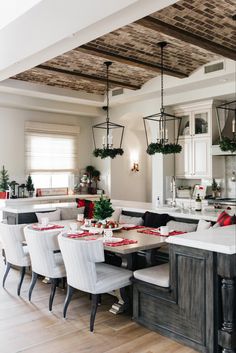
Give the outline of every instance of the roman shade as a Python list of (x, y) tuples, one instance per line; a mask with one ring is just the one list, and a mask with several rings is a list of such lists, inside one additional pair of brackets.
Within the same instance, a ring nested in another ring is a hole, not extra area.
[(47, 124), (48, 123), (30, 122), (30, 121), (25, 123), (25, 150), (26, 172), (29, 173), (56, 172), (76, 172), (78, 169), (78, 141), (79, 127), (71, 125)]

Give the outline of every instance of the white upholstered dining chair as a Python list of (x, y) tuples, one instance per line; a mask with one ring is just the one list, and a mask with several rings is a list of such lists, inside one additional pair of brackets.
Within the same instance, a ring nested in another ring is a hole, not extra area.
[(19, 225), (11, 225), (3, 223), (0, 223), (0, 240), (2, 244), (5, 256), (6, 263), (6, 267), (5, 272), (3, 277), (2, 286), (5, 287), (5, 282), (9, 272), (12, 266), (20, 267), (20, 279), (17, 288), (17, 295), (20, 295), (21, 288), (23, 281), (26, 269), (31, 264), (28, 250), (28, 246), (23, 246), (23, 242), (25, 239), (23, 230), (25, 226), (21, 224)]
[(93, 240), (71, 239), (61, 234), (58, 237), (60, 247), (66, 269), (67, 279), (67, 295), (64, 305), (63, 314), (66, 318), (66, 312), (74, 290), (76, 289), (90, 293), (92, 297), (92, 306), (90, 320), (90, 331), (92, 332), (94, 328), (94, 323), (98, 304), (100, 295), (111, 291), (117, 289), (123, 288), (131, 284), (130, 279), (132, 275), (132, 272), (128, 270), (103, 263), (104, 261), (104, 249), (102, 239)]
[(28, 247), (31, 260), (32, 272), (32, 278), (29, 290), (29, 300), (31, 301), (32, 292), (36, 283), (38, 275), (41, 275), (50, 278), (51, 284), (51, 292), (49, 300), (49, 311), (51, 311), (54, 297), (59, 281), (59, 279), (66, 277), (66, 273), (61, 253), (59, 251), (59, 247), (57, 237), (59, 233), (59, 230), (41, 231), (35, 230), (29, 225), (24, 228), (25, 237)]

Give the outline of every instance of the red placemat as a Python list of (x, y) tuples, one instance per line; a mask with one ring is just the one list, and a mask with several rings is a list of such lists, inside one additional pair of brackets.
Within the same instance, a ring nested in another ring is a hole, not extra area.
[[(145, 226), (135, 225), (132, 227), (122, 227), (123, 231), (124, 230), (128, 230), (126, 231), (132, 230), (146, 228)], [(122, 226), (122, 224), (120, 225)]]
[(114, 243), (105, 242), (104, 245), (106, 246), (115, 247), (120, 246), (134, 244), (138, 242), (135, 240), (127, 239), (123, 239), (122, 241)]
[(38, 225), (32, 225), (32, 229), (39, 231), (51, 230), (60, 229), (64, 228), (64, 226), (56, 225), (52, 225), (43, 227)]
[(169, 233), (169, 235), (163, 236), (165, 235), (161, 235), (159, 231), (156, 231), (152, 229), (146, 229), (148, 228), (142, 230), (138, 230), (139, 233), (148, 234), (159, 236), (167, 237), (170, 236), (178, 235), (186, 233), (187, 232), (178, 231), (174, 231)]
[[(67, 237), (70, 238), (79, 238), (89, 236), (94, 235), (94, 234), (86, 231), (82, 233), (67, 234)], [(95, 237), (93, 240), (96, 239)]]

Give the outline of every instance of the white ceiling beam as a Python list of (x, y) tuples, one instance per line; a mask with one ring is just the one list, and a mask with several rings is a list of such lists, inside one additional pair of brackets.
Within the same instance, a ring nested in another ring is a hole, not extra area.
[(0, 30), (0, 48), (2, 48), (0, 59), (0, 80), (6, 79), (46, 61), (94, 39), (161, 9), (176, 2), (172, 0), (95, 0), (42, 0), (8, 25)]

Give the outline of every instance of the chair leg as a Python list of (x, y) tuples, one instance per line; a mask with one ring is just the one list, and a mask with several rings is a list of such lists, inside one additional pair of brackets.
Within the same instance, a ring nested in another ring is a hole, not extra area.
[(67, 309), (70, 302), (73, 294), (74, 292), (74, 288), (69, 285), (67, 285), (67, 293), (64, 305), (63, 312), (63, 317), (66, 318)]
[(30, 302), (31, 300), (32, 292), (36, 283), (38, 276), (38, 274), (32, 271), (32, 278), (30, 286), (28, 296)]
[(49, 311), (52, 311), (52, 306), (56, 290), (57, 285), (58, 287), (59, 280), (54, 278), (50, 278), (51, 284), (51, 291), (49, 301)]
[(92, 294), (92, 304), (90, 320), (90, 332), (93, 332), (94, 328), (94, 324), (97, 310), (99, 299), (99, 295), (95, 294)]
[(11, 267), (11, 264), (8, 262), (6, 262), (6, 267), (4, 275), (2, 285), (4, 289), (5, 286), (5, 282), (8, 275), (9, 271)]
[(26, 267), (21, 267), (20, 272), (20, 279), (17, 289), (17, 295), (20, 296), (21, 287), (22, 285), (26, 270)]

